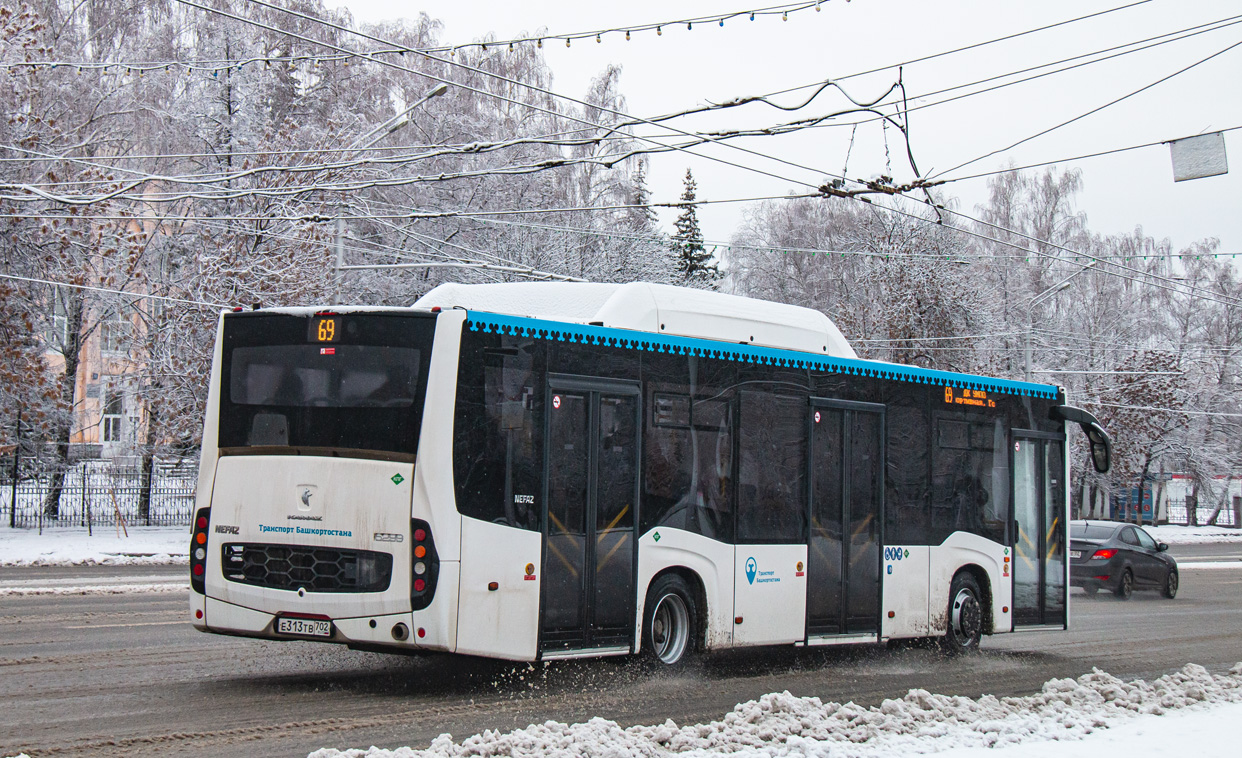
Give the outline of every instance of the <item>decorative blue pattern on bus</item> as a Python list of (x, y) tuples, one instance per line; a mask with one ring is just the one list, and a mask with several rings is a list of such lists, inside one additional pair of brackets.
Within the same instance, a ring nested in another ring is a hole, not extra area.
[(571, 343), (692, 356), (785, 368), (806, 369), (857, 376), (1051, 399), (1058, 397), (1054, 386), (861, 360), (821, 356), (796, 351), (743, 344), (723, 343), (709, 340), (497, 314), (467, 310), (467, 327), (472, 331)]

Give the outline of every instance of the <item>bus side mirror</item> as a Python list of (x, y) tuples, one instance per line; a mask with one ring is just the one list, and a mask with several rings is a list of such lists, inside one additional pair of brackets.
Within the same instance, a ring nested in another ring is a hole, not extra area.
[(1098, 473), (1107, 473), (1111, 467), (1111, 442), (1108, 436), (1097, 423), (1085, 423), (1082, 427), (1088, 438), (1093, 465)]
[(1066, 421), (1070, 421), (1078, 423), (1088, 438), (1093, 465), (1096, 470), (1101, 473), (1107, 473), (1111, 467), (1111, 442), (1107, 434), (1100, 425), (1097, 419), (1090, 413), (1080, 408), (1064, 405), (1059, 405), (1051, 407), (1050, 414), (1051, 418)]

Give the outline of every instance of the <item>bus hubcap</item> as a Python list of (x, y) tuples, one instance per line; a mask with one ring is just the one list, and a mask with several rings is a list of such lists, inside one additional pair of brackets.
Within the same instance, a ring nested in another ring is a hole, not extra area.
[(671, 664), (680, 660), (687, 646), (689, 628), (689, 614), (684, 600), (677, 594), (667, 594), (658, 601), (652, 620), (652, 635), (655, 655), (664, 663)]
[(961, 589), (954, 599), (952, 614), (952, 629), (959, 644), (965, 645), (970, 643), (980, 631), (982, 617), (980, 605), (973, 592), (968, 589)]

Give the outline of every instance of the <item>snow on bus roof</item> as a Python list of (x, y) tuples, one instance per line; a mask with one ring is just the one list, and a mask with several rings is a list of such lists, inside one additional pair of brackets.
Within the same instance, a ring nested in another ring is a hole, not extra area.
[(414, 308), (457, 307), (498, 314), (590, 324), (655, 333), (794, 350), (841, 358), (858, 357), (837, 327), (825, 314), (813, 309), (709, 291), (643, 282), (620, 284), (557, 282), (529, 282), (479, 285), (441, 284), (414, 303)]

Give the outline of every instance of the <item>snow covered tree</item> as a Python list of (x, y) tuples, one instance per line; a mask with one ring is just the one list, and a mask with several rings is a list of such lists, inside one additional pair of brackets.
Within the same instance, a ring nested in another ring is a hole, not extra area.
[(680, 284), (705, 288), (713, 288), (720, 277), (717, 265), (709, 263), (712, 255), (706, 251), (697, 216), (697, 185), (689, 167), (683, 180), (684, 188), (680, 200), (681, 211), (675, 222), (675, 231), (671, 238), (671, 246), (676, 256), (676, 268)]

